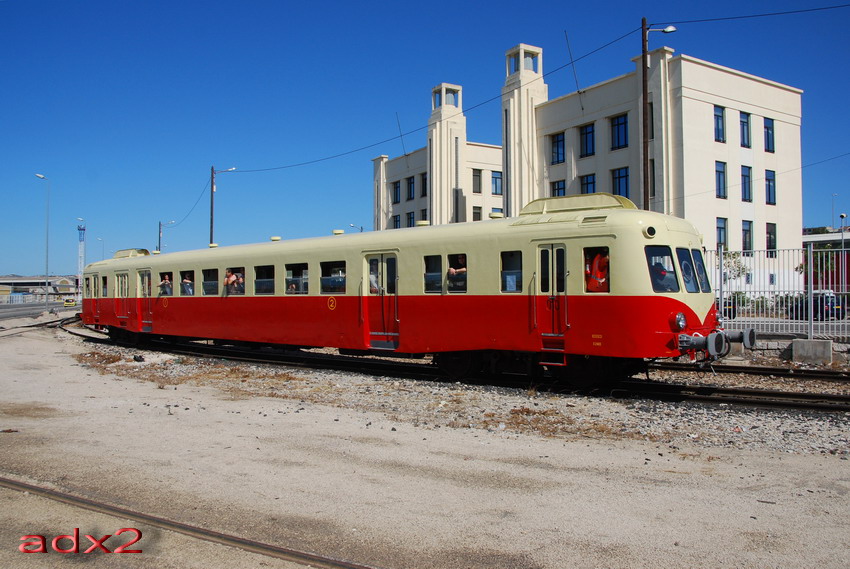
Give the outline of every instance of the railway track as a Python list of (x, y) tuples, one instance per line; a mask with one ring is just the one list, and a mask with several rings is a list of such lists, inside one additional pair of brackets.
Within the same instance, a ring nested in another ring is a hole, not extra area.
[[(177, 354), (198, 357), (217, 358), (248, 363), (266, 363), (313, 369), (327, 369), (409, 379), (436, 381), (449, 381), (446, 377), (431, 364), (382, 360), (352, 356), (320, 354), (310, 352), (240, 348), (214, 345), (196, 342), (177, 344), (165, 342), (150, 342), (142, 348)], [(734, 388), (705, 385), (701, 386), (640, 380), (626, 380), (592, 391), (597, 395), (609, 394), (616, 398), (641, 397), (672, 401), (691, 401), (777, 408), (841, 412), (850, 412), (850, 396), (819, 393), (806, 393), (761, 389)], [(717, 373), (741, 373), (805, 379), (843, 381), (844, 372), (830, 372), (826, 370), (803, 370), (813, 372), (806, 375), (790, 368), (761, 368), (750, 366), (729, 366), (715, 365)], [(531, 380), (525, 375), (500, 375), (478, 378), (475, 382), (506, 387), (527, 388)], [(692, 365), (672, 363), (653, 363), (650, 369), (663, 369), (677, 371), (695, 371)], [(546, 377), (535, 381), (535, 387), (540, 390), (562, 391), (566, 388)], [(72, 331), (62, 324), (63, 329), (80, 336), (92, 338), (91, 334)], [(101, 335), (98, 339), (111, 343)]]
[(700, 386), (673, 384), (628, 380), (620, 382), (611, 390), (611, 395), (620, 399), (636, 395), (642, 397), (673, 401), (691, 401), (726, 404), (745, 405), (756, 407), (764, 407), (841, 412), (850, 412), (850, 396), (830, 394), (790, 392), (762, 389), (733, 388), (710, 386)]
[[(850, 372), (838, 370), (808, 369), (739, 365), (720, 363), (714, 363), (710, 369), (717, 373), (724, 373), (754, 375), (794, 378), (804, 380), (811, 380), (845, 382), (850, 382)], [(674, 362), (654, 362), (650, 365), (650, 369), (674, 371), (694, 371), (693, 364)]]
[(177, 532), (194, 538), (236, 548), (253, 553), (285, 560), (307, 566), (328, 569), (379, 569), (374, 566), (366, 565), (314, 553), (248, 539), (215, 531), (186, 523), (111, 505), (103, 502), (70, 494), (45, 487), (22, 482), (4, 477), (0, 477), (0, 486), (21, 492), (26, 492), (83, 509), (141, 523), (161, 529)]

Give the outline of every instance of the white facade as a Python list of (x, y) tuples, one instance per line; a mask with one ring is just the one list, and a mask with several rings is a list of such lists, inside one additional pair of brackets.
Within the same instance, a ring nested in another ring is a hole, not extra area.
[[(487, 214), (500, 207), (510, 217), (535, 198), (594, 191), (625, 195), (643, 208), (641, 140), (642, 103), (641, 58), (635, 58), (636, 71), (550, 101), (543, 77), (542, 49), (520, 43), (506, 53), (505, 84), (501, 96), (502, 148), (468, 143), (459, 86), (444, 84), (432, 89), (432, 108), (427, 147), (393, 161), (384, 156), (375, 159), (375, 229), (407, 225), (410, 211), (426, 210), (432, 224), (477, 220), (474, 207)], [(720, 239), (728, 250), (799, 248), (802, 228), (801, 126), (801, 90), (683, 55), (677, 56), (666, 46), (650, 53), (648, 71), (651, 132), (649, 144), (650, 172), (650, 208), (688, 219), (702, 232), (706, 248), (714, 249)], [(406, 179), (425, 173), (432, 184), (426, 196), (407, 200)], [(500, 173), (504, 198), (492, 191), (492, 173)], [(401, 182), (401, 202), (391, 203), (396, 182)], [(474, 172), (481, 182), (482, 194), (473, 194)]]
[(418, 223), (441, 224), (470, 221), (486, 218), (493, 212), (502, 213), (501, 150), (498, 146), (469, 142), (466, 136), (466, 118), (463, 114), (461, 86), (444, 83), (432, 88), (427, 146), (392, 160), (383, 155), (373, 159), (374, 193), (374, 229), (379, 230), (412, 226)]

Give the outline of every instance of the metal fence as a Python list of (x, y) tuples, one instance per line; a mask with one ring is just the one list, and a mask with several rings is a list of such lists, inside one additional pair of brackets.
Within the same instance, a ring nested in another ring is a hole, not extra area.
[(847, 250), (814, 250), (810, 247), (805, 249), (745, 251), (706, 251), (706, 265), (713, 269), (712, 282), (718, 302), (718, 310), (722, 307), (725, 327), (733, 330), (753, 327), (758, 333), (810, 338), (826, 338), (844, 342), (850, 337), (850, 321), (846, 320), (848, 299), (848, 268)]

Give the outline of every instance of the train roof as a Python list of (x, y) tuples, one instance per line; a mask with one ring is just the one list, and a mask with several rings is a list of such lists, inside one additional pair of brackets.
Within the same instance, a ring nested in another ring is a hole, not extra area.
[(421, 244), (424, 239), (461, 244), (471, 239), (500, 234), (510, 227), (531, 229), (542, 224), (567, 224), (565, 237), (586, 231), (592, 227), (633, 225), (639, 227), (655, 226), (659, 229), (684, 232), (696, 235), (695, 227), (686, 220), (654, 212), (639, 210), (628, 198), (602, 193), (546, 198), (532, 201), (523, 208), (518, 217), (494, 219), (480, 222), (457, 223), (445, 225), (404, 228), (390, 231), (363, 232), (286, 240), (273, 239), (268, 242), (174, 252), (162, 255), (152, 254), (145, 249), (127, 249), (116, 252), (113, 258), (88, 264), (87, 269), (135, 267), (145, 264), (178, 263), (196, 262), (202, 257), (205, 261), (239, 259), (247, 260), (276, 253), (296, 252), (305, 248), (316, 253), (341, 249), (380, 250), (392, 249), (409, 244)]

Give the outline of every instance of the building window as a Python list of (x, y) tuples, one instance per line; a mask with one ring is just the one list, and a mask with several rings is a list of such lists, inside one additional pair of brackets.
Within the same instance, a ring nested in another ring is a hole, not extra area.
[(753, 247), (753, 221), (743, 220), (742, 223), (742, 251), (745, 256), (751, 256)]
[(718, 217), (716, 220), (716, 242), (718, 250), (722, 246), (724, 250), (728, 248), (727, 233), (727, 219)]
[(400, 181), (392, 182), (392, 204), (400, 203), (401, 190), (400, 189)]
[(748, 113), (740, 112), (740, 129), (741, 147), (751, 148), (750, 125), (750, 121), (751, 115)]
[(716, 183), (716, 197), (726, 199), (727, 197), (726, 168), (726, 163), (724, 162), (716, 161), (715, 175)]
[(777, 240), (776, 233), (776, 223), (766, 223), (766, 242), (767, 256), (772, 258), (776, 257)]
[(426, 208), (422, 208), (420, 212), (420, 220), (423, 221), (427, 221), (428, 219), (428, 211)]
[(629, 197), (629, 167), (624, 167), (612, 170), (612, 194)]
[(553, 164), (559, 164), (565, 162), (565, 136), (563, 132), (551, 136), (552, 151), (551, 162)]
[(771, 205), (776, 205), (776, 190), (775, 171), (771, 170), (765, 170), (765, 186), (766, 204)]
[(414, 227), (415, 223), (415, 216), (413, 211), (406, 213), (406, 227)]
[(479, 169), (472, 169), (473, 183), (473, 193), (480, 194), (482, 190), (481, 189), (481, 177), (482, 171)]
[(445, 104), (447, 105), (458, 106), (459, 95), (458, 90), (446, 89), (445, 96)]
[(472, 217), (472, 221), (481, 221), (482, 217), (482, 210), (481, 206), (473, 206)]
[(615, 150), (628, 147), (628, 119), (627, 114), (623, 114), (611, 118), (611, 150)]
[(715, 141), (725, 143), (726, 139), (725, 132), (725, 107), (715, 106), (714, 109), (714, 125)]
[(499, 214), (503, 215), (504, 211), (503, 208), (499, 207), (495, 207), (491, 208), (491, 217), (492, 215), (493, 214)]
[(427, 173), (421, 173), (420, 176), (420, 197), (427, 197), (427, 180), (428, 176)]
[(502, 172), (492, 171), (492, 195), (502, 195), (503, 191), (502, 180)]
[(566, 195), (566, 189), (565, 180), (560, 180), (551, 183), (551, 193), (552, 197), (558, 197)]
[(741, 166), (741, 173), (742, 200), (746, 202), (752, 202), (752, 168), (748, 166)]
[(401, 216), (399, 215), (394, 215), (392, 218), (392, 227), (393, 229), (397, 229), (401, 227)]
[(579, 157), (587, 157), (595, 154), (595, 128), (593, 123), (579, 127)]
[(656, 182), (655, 163), (655, 159), (650, 159), (649, 164), (650, 192), (649, 193), (651, 198), (654, 198), (656, 194)]
[(595, 181), (595, 174), (590, 174), (580, 177), (581, 191), (582, 194), (591, 194), (596, 192)]
[(407, 193), (406, 191), (407, 200), (412, 200), (415, 196), (415, 177), (410, 177), (406, 179)]
[(774, 139), (774, 120), (770, 118), (764, 118), (764, 141), (765, 151), (771, 153), (775, 152)]

